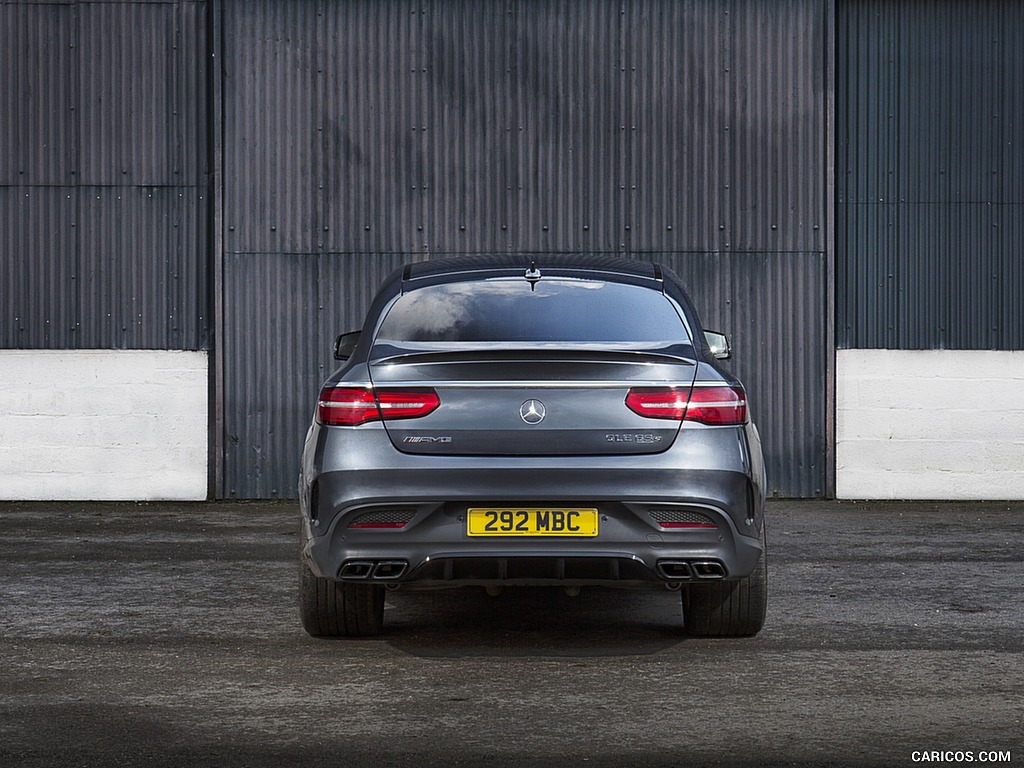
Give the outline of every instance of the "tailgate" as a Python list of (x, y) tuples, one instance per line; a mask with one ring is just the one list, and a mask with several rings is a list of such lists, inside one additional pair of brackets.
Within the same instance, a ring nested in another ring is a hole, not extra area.
[(568, 359), (555, 355), (548, 359), (505, 357), (501, 359), (453, 360), (444, 356), (412, 355), (378, 361), (369, 368), (376, 390), (431, 387), (438, 394), (440, 406), (423, 418), (384, 422), (390, 439), (397, 449), (406, 453), (466, 455), (614, 455), (656, 453), (668, 449), (679, 431), (679, 421), (643, 418), (624, 405), (630, 387), (673, 386), (688, 392), (697, 370), (693, 363), (682, 359), (628, 355)]

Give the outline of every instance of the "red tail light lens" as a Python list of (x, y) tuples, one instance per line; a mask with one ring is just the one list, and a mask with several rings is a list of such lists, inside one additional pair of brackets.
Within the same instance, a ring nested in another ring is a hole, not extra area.
[(628, 391), (625, 402), (628, 408), (642, 417), (673, 420), (682, 420), (686, 412), (688, 397), (687, 389), (667, 388), (632, 388)]
[(321, 391), (318, 404), (318, 419), (321, 424), (332, 426), (354, 426), (381, 418), (371, 390), (365, 389), (324, 387)]
[(377, 399), (382, 418), (386, 420), (416, 418), (427, 415), (438, 407), (440, 401), (435, 391), (431, 389), (420, 389), (416, 390), (388, 391), (377, 391)]
[(741, 385), (731, 386), (695, 386), (689, 392), (685, 389), (668, 387), (660, 388), (631, 388), (627, 394), (625, 404), (634, 412), (646, 418), (693, 421), (714, 426), (740, 425), (746, 422), (747, 414), (745, 393)]
[(406, 524), (405, 522), (377, 522), (357, 523), (359, 522), (350, 524), (348, 527), (352, 529), (365, 529), (388, 530), (398, 530), (404, 528)]
[(436, 409), (441, 401), (433, 389), (422, 389), (395, 391), (375, 391), (371, 389), (335, 387), (326, 386), (321, 390), (318, 403), (317, 418), (321, 424), (329, 426), (357, 426), (371, 421), (413, 418), (424, 416)]
[(696, 387), (692, 389), (685, 419), (711, 425), (743, 425), (747, 419), (746, 399), (744, 389), (740, 386), (728, 386)]

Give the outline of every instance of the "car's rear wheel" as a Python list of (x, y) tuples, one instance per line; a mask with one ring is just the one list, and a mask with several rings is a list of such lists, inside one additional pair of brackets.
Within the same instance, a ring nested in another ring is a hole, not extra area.
[(743, 579), (728, 581), (691, 583), (682, 588), (682, 604), (685, 634), (695, 637), (746, 637), (756, 635), (762, 628), (766, 616), (768, 582), (765, 526), (762, 525), (760, 536), (762, 554), (753, 572)]
[(317, 637), (365, 637), (379, 634), (383, 624), (385, 593), (384, 587), (371, 584), (356, 584), (336, 581), (315, 576), (306, 563), (300, 561), (300, 614), (304, 629), (311, 635)]

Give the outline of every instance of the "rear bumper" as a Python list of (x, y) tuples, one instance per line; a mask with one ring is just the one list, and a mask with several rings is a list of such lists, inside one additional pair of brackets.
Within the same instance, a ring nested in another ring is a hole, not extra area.
[(381, 506), (358, 506), (335, 518), (323, 536), (309, 536), (304, 552), (316, 574), (330, 578), (434, 586), (468, 584), (538, 585), (542, 584), (635, 586), (667, 584), (707, 578), (738, 578), (751, 573), (761, 553), (754, 523), (743, 523), (744, 535), (725, 512), (709, 505), (687, 505), (686, 509), (698, 509), (716, 524), (714, 529), (663, 530), (650, 518), (649, 509), (667, 504), (657, 499), (627, 502), (586, 500), (573, 506), (595, 506), (600, 512), (599, 536), (591, 538), (539, 538), (469, 537), (466, 532), (466, 507), (475, 502), (444, 502), (407, 498), (390, 502), (414, 511), (411, 521), (402, 529), (367, 530), (349, 527), (352, 521)]
[[(303, 554), (314, 572), (326, 578), (424, 586), (476, 584), (659, 586), (704, 578), (741, 578), (752, 572), (762, 552), (758, 541), (763, 505), (760, 485), (751, 476), (752, 463), (743, 429), (709, 430), (689, 442), (687, 449), (634, 457), (428, 457), (399, 454), (389, 445), (351, 456), (325, 434), (310, 434), (300, 491), (304, 537)], [(598, 508), (600, 524), (596, 538), (536, 537), (469, 537), (466, 528), (466, 508), (486, 504), (549, 507), (574, 505)], [(660, 528), (650, 510), (668, 506), (698, 510), (714, 523), (714, 528), (677, 530)], [(381, 509), (403, 509), (408, 520), (401, 529), (362, 529), (349, 527), (359, 516)], [(707, 466), (709, 457), (732, 456), (732, 466)], [(362, 449), (375, 441), (360, 439)]]

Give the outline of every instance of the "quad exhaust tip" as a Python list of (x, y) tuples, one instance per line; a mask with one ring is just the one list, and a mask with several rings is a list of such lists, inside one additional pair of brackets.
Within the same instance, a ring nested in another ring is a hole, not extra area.
[(672, 560), (660, 560), (657, 564), (657, 570), (662, 577), (671, 581), (677, 581), (694, 579), (707, 580), (723, 579), (727, 577), (727, 572), (723, 564), (717, 561), (694, 561)]
[(699, 579), (724, 579), (726, 576), (726, 571), (724, 567), (720, 562), (714, 561), (703, 561), (691, 563), (695, 576)]
[(404, 573), (408, 566), (407, 562), (402, 560), (379, 561), (375, 566), (372, 575), (374, 579), (389, 580), (399, 579)]
[(659, 572), (664, 578), (672, 580), (684, 580), (692, 578), (692, 572), (688, 563), (684, 561), (662, 560), (657, 563), (657, 567)]
[(366, 579), (373, 573), (374, 563), (369, 561), (348, 561), (342, 567), (339, 572), (339, 577), (343, 579)]
[(345, 562), (339, 572), (339, 578), (343, 580), (364, 580), (368, 579), (389, 581), (401, 578), (409, 567), (407, 561), (401, 560), (392, 560), (372, 561), (354, 560)]

